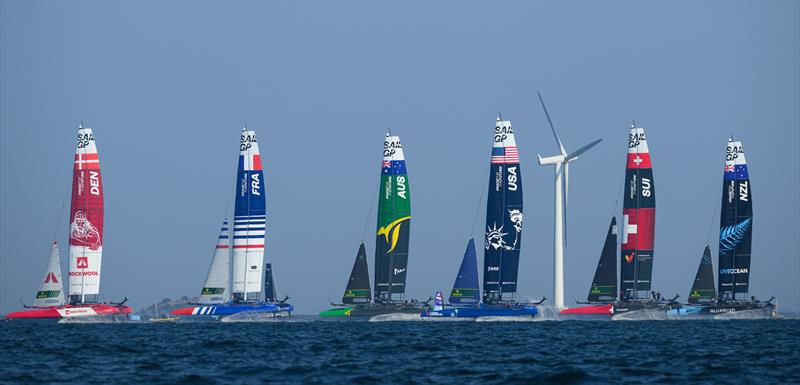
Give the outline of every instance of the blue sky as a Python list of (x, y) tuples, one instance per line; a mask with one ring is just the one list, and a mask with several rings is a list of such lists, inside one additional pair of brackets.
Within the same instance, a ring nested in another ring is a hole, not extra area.
[[(538, 167), (535, 154), (551, 155), (557, 151), (535, 93), (540, 89), (568, 151), (601, 136), (605, 140), (571, 166), (569, 237), (565, 266), (566, 299), (585, 298), (623, 177), (628, 126), (633, 119), (647, 131), (658, 197), (653, 286), (666, 295), (678, 292), (685, 300), (711, 226), (717, 226), (726, 138), (732, 133), (743, 141), (753, 181), (754, 223), (751, 293), (761, 297), (777, 296), (784, 309), (800, 309), (800, 134), (800, 2), (552, 2), (382, 3), (134, 2), (119, 3), (3, 1), (0, 8), (0, 314), (18, 308), (18, 299), (31, 303), (43, 271), (61, 206), (69, 197), (75, 131), (81, 118), (94, 128), (104, 174), (106, 206), (102, 291), (104, 299), (128, 298), (137, 308), (165, 297), (198, 294), (213, 251), (216, 235), (234, 185), (239, 131), (244, 120), (259, 135), (267, 185), (269, 218), (267, 259), (273, 263), (279, 292), (290, 295), (301, 313), (317, 312), (341, 296), (377, 186), (383, 135), (387, 127), (401, 137), (407, 157), (413, 203), (408, 295), (421, 299), (452, 286), (480, 196), (485, 193), (493, 124), (498, 112), (513, 122), (520, 151), (526, 205), (519, 289), (523, 297), (552, 297), (552, 166)], [(66, 219), (57, 236), (66, 257)], [(373, 236), (366, 236), (372, 270)], [(475, 234), (479, 249), (483, 239), (479, 224)], [(709, 240), (716, 254), (715, 229)]]

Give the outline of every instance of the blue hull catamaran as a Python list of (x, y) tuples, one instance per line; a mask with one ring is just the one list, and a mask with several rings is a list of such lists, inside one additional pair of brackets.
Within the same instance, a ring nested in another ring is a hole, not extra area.
[(538, 312), (535, 304), (526, 304), (518, 303), (516, 297), (523, 213), (522, 183), (517, 146), (510, 121), (504, 121), (498, 117), (494, 131), (494, 141), (490, 164), (489, 186), (487, 202), (485, 247), (484, 251), (483, 290), (482, 302), (478, 298), (479, 289), (478, 284), (477, 263), (474, 247), (474, 241), (470, 239), (460, 270), (450, 297), (450, 302), (453, 307), (436, 306), (431, 310), (421, 313), (421, 317), (464, 317), (473, 318), (484, 317), (535, 316)]
[[(288, 297), (278, 302), (275, 293), (271, 264), (264, 264), (264, 253), (266, 218), (266, 194), (260, 153), (254, 130), (249, 130), (245, 127), (242, 131), (238, 163), (232, 243), (227, 218), (223, 223), (216, 246), (214, 256), (201, 293), (199, 306), (173, 310), (171, 314), (178, 315), (226, 316), (244, 312), (264, 314), (276, 316), (289, 315), (294, 309), (292, 305), (287, 303)], [(232, 292), (228, 297), (229, 275), (233, 276)], [(231, 248), (233, 264), (230, 268)]]
[(706, 317), (713, 316), (736, 317), (741, 314), (747, 317), (776, 317), (777, 313), (774, 297), (767, 301), (759, 301), (753, 296), (749, 296), (749, 279), (751, 259), (753, 223), (752, 194), (751, 184), (742, 143), (731, 138), (727, 143), (720, 217), (720, 225), (718, 259), (719, 266), (717, 291), (714, 290), (714, 279), (710, 248), (706, 245), (689, 298), (689, 304), (683, 308), (668, 311), (667, 315), (673, 317)]

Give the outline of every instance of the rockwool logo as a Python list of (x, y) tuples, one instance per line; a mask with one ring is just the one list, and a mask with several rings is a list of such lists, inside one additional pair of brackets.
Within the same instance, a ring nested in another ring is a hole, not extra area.
[(81, 269), (83, 268), (87, 268), (89, 267), (88, 262), (88, 258), (87, 256), (83, 256), (81, 257), (77, 257), (76, 264), (77, 262), (77, 268)]

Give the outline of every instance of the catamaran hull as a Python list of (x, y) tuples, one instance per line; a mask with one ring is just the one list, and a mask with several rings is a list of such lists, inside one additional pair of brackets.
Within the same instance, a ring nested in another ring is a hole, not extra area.
[(658, 320), (665, 319), (668, 311), (682, 308), (680, 304), (666, 304), (655, 302), (618, 302), (613, 305), (614, 315), (613, 313), (612, 319), (617, 320)]
[(492, 317), (522, 317), (526, 316), (533, 317), (539, 313), (536, 307), (523, 306), (521, 307), (478, 307), (448, 308), (440, 310), (428, 310), (421, 313), (419, 317), (426, 318), (469, 318)]
[(426, 309), (420, 306), (408, 306), (400, 305), (396, 306), (388, 305), (372, 305), (374, 306), (354, 307), (348, 307), (334, 308), (321, 312), (319, 315), (323, 317), (370, 317), (389, 314), (394, 314), (398, 313), (403, 314), (418, 314)]
[(294, 306), (286, 304), (282, 305), (266, 303), (260, 304), (226, 304), (192, 307), (172, 310), (170, 314), (174, 315), (189, 316), (224, 316), (238, 314), (243, 312), (262, 313), (273, 313), (276, 315), (288, 315), (294, 310)]
[(132, 312), (132, 308), (128, 306), (123, 306), (99, 304), (92, 304), (90, 305), (67, 305), (56, 307), (28, 310), (10, 313), (5, 317), (11, 319), (52, 319), (71, 318), (88, 317), (107, 316), (126, 315)]
[(614, 313), (614, 304), (606, 304), (604, 305), (597, 305), (572, 308), (565, 309), (559, 312), (560, 315), (579, 316), (606, 316), (611, 317)]
[(756, 318), (774, 318), (778, 316), (777, 312), (774, 306), (766, 306), (758, 304), (753, 304), (743, 303), (739, 304), (709, 305), (705, 306), (685, 305), (681, 308), (668, 310), (666, 314), (668, 318), (703, 318), (707, 319), (714, 318), (745, 318), (749, 319)]

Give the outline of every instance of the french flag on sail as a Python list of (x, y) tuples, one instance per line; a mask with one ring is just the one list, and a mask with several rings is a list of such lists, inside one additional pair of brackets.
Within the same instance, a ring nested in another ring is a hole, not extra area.
[(516, 146), (512, 146), (508, 147), (493, 147), (492, 149), (491, 164), (502, 164), (519, 163), (518, 150)]

